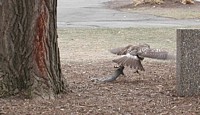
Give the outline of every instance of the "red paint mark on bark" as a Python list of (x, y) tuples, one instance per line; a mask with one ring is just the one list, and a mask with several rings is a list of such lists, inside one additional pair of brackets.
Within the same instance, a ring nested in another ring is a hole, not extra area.
[(35, 60), (39, 70), (44, 78), (45, 75), (46, 77), (47, 72), (46, 65), (45, 59), (46, 61), (45, 55), (46, 57), (46, 50), (45, 46), (47, 37), (47, 30), (48, 16), (44, 1), (42, 0), (41, 3), (40, 9), (41, 8), (39, 12), (40, 13), (37, 19), (36, 24), (36, 37), (34, 41), (35, 49)]

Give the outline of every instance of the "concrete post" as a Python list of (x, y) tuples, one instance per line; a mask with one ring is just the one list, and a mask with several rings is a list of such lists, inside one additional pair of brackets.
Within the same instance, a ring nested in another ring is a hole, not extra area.
[(200, 95), (200, 29), (177, 29), (177, 66), (176, 70), (177, 82), (177, 87), (176, 87), (178, 95), (181, 96), (189, 96)]

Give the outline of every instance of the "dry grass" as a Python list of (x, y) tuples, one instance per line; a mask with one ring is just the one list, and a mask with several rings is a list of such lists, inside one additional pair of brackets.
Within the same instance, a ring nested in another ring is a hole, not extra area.
[[(120, 10), (126, 11), (134, 13), (138, 13), (149, 14), (157, 16), (166, 17), (177, 19), (200, 19), (200, 10), (199, 8), (200, 2), (195, 1), (194, 4), (185, 4), (181, 3), (181, 0), (132, 0), (132, 3), (131, 0), (121, 1), (123, 0), (113, 0), (109, 2), (108, 3), (108, 7), (113, 8)], [(194, 0), (182, 0), (182, 2), (191, 1), (191, 2)]]
[[(123, 46), (125, 46), (129, 44), (134, 44), (147, 43), (151, 45), (151, 46), (155, 48), (159, 48), (167, 50), (171, 52), (175, 52), (176, 36), (176, 32), (175, 28), (139, 28), (113, 29), (90, 29), (72, 28), (71, 28), (63, 30), (59, 30), (59, 43), (61, 54), (61, 59), (67, 61), (65, 60), (71, 61), (96, 60), (109, 59), (113, 58), (113, 56), (108, 50), (112, 48)], [(74, 57), (76, 58), (71, 58)]]
[(186, 7), (185, 9), (181, 8), (183, 9), (169, 8), (162, 8), (156, 7), (158, 8), (150, 7), (140, 7), (142, 8), (128, 9), (128, 11), (133, 13), (135, 12), (140, 13), (144, 13), (153, 15), (157, 16), (166, 17), (177, 19), (200, 19), (200, 14), (199, 12), (200, 10), (189, 8), (191, 7)]

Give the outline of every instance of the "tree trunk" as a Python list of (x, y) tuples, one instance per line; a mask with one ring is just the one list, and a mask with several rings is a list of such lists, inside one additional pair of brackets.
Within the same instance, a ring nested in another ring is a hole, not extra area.
[(61, 71), (58, 43), (57, 40), (57, 28), (56, 24), (57, 20), (57, 16), (56, 12), (57, 6), (57, 0), (0, 0), (0, 15), (1, 13), (0, 22), (1, 23), (0, 30), (0, 96), (6, 96), (18, 94), (21, 94), (30, 98), (34, 98), (38, 97), (43, 98), (54, 98), (56, 93), (57, 94), (64, 91), (65, 87), (64, 78)]
[(189, 96), (200, 95), (200, 29), (178, 29), (177, 32), (177, 73), (176, 71), (177, 77), (177, 92), (179, 96)]

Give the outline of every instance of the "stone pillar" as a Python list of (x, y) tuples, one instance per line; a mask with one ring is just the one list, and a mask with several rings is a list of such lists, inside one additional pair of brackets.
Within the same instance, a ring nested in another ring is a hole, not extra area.
[(177, 29), (177, 66), (176, 70), (177, 82), (176, 90), (177, 89), (178, 96), (189, 96), (200, 95), (200, 29)]

